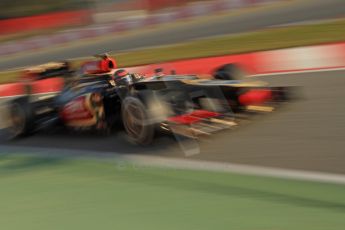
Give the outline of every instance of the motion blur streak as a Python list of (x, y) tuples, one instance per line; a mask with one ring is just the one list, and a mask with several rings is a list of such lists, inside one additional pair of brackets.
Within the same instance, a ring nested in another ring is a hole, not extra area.
[(343, 101), (345, 97), (345, 0), (160, 0), (49, 0), (41, 1), (19, 0), (1, 0), (0, 20), (0, 97), (0, 229), (91, 229), (230, 229), (343, 230), (345, 225), (345, 108)]

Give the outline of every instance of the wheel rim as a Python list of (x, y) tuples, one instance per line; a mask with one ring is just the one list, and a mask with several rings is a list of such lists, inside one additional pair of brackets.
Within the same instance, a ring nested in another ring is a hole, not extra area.
[(144, 121), (145, 123), (145, 116), (144, 112), (138, 103), (132, 102), (126, 105), (124, 112), (124, 122), (126, 130), (130, 136), (137, 139), (138, 138), (142, 136), (144, 132), (145, 126)]

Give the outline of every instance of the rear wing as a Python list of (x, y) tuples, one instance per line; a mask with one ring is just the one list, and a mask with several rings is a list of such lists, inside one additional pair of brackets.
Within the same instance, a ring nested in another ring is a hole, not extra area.
[(60, 77), (65, 77), (70, 76), (73, 72), (71, 69), (69, 62), (65, 61), (61, 61), (63, 62), (52, 62), (40, 65), (34, 66), (31, 67), (24, 70), (22, 75), (21, 78), (23, 80), (40, 80), (49, 78)]

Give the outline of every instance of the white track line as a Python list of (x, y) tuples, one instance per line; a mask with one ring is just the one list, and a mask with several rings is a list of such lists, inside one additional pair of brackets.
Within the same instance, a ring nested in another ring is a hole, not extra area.
[(269, 177), (287, 179), (338, 184), (345, 185), (345, 174), (340, 174), (311, 171), (288, 169), (240, 164), (220, 162), (213, 162), (200, 160), (171, 158), (156, 156), (150, 156), (131, 154), (124, 154), (113, 152), (102, 152), (92, 151), (46, 148), (30, 147), (0, 146), (0, 154), (15, 154), (51, 157), (91, 158), (96, 159), (123, 161), (136, 166), (149, 166), (176, 169), (194, 170), (218, 172), (236, 173), (238, 174)]
[(310, 171), (287, 169), (275, 168), (271, 167), (255, 166), (250, 165), (240, 164), (221, 162), (214, 162), (198, 160), (184, 159), (174, 159), (170, 158), (136, 155), (134, 156), (133, 155), (126, 157), (133, 162), (142, 165), (164, 167), (179, 169), (197, 170), (217, 172), (222, 172), (235, 173), (247, 175), (261, 176), (278, 178), (299, 180), (319, 182), (328, 183), (345, 184), (345, 175), (341, 174), (327, 173)]

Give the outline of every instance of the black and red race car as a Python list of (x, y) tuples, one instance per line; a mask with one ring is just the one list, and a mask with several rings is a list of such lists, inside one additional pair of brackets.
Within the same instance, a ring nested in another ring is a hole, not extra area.
[[(234, 65), (229, 65), (230, 68), (218, 71), (211, 79), (201, 79), (193, 75), (165, 75), (159, 70), (156, 75), (148, 78), (144, 76), (137, 74), (115, 69), (116, 63), (102, 55), (101, 63), (88, 63), (82, 67), (83, 72), (79, 75), (70, 71), (67, 64), (59, 69), (68, 78), (62, 90), (57, 95), (49, 97), (38, 97), (28, 93), (10, 102), (8, 107), (10, 124), (8, 128), (8, 135), (12, 137), (22, 136), (37, 131), (42, 128), (56, 126), (62, 126), (77, 130), (94, 130), (100, 133), (108, 133), (118, 123), (122, 124), (129, 138), (135, 143), (144, 145), (152, 142), (157, 130), (163, 130), (174, 134), (192, 138), (196, 138), (201, 135), (208, 135), (217, 131), (227, 129), (237, 125), (237, 117), (241, 114), (246, 114), (253, 111), (260, 112), (272, 112), (280, 102), (288, 100), (289, 89), (284, 87), (269, 87), (265, 83), (245, 80), (234, 80)], [(45, 70), (45, 73), (55, 72), (53, 68)]]

